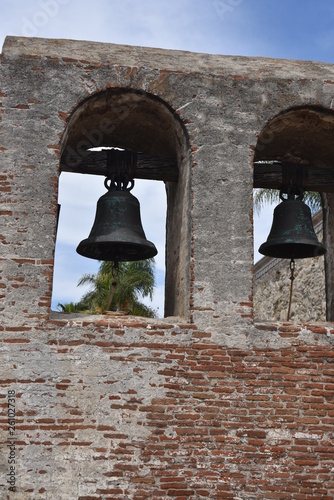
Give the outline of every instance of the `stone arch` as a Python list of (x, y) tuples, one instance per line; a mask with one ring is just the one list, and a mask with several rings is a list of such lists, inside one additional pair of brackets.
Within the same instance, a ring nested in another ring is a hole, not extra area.
[[(254, 187), (259, 187), (279, 189), (284, 185), (287, 174), (298, 175), (302, 180), (304, 189), (321, 193), (323, 208), (323, 224), (324, 242), (327, 248), (333, 248), (334, 240), (334, 119), (334, 111), (320, 106), (299, 106), (283, 111), (267, 122), (259, 135), (254, 154)], [(334, 277), (334, 260), (331, 252), (327, 251), (325, 258), (326, 293), (327, 311), (326, 315), (329, 322), (334, 320), (334, 293), (332, 284)]]
[(334, 111), (318, 106), (299, 106), (283, 111), (269, 121), (263, 128), (259, 135), (254, 156), (254, 162), (268, 160), (278, 160), (283, 162), (309, 165), (312, 167), (324, 168), (329, 168), (333, 167), (334, 151), (333, 130), (334, 124)]
[(116, 147), (138, 152), (138, 162), (135, 178), (158, 180), (165, 182), (167, 197), (166, 243), (165, 316), (189, 317), (190, 275), (190, 176), (191, 154), (188, 135), (184, 125), (173, 108), (160, 98), (144, 91), (117, 88), (101, 91), (87, 98), (74, 109), (69, 119), (61, 140), (60, 153), (60, 170), (85, 174), (106, 175), (106, 151), (92, 153), (89, 149), (95, 147)]

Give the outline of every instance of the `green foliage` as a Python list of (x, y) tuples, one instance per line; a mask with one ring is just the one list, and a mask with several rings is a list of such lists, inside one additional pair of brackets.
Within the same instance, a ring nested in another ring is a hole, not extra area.
[(59, 311), (66, 313), (69, 313), (82, 312), (82, 306), (80, 303), (76, 304), (76, 303), (71, 302), (64, 304), (58, 303), (57, 307)]
[(130, 314), (148, 317), (155, 317), (155, 313), (153, 309), (141, 303), (140, 298), (148, 297), (152, 300), (155, 283), (155, 277), (154, 273), (155, 263), (154, 259), (147, 259), (147, 260), (131, 262), (120, 262), (116, 281), (113, 275), (113, 269), (114, 263), (110, 262), (102, 262), (97, 273), (83, 275), (79, 281), (78, 287), (88, 283), (92, 285), (92, 289), (84, 295), (80, 301), (76, 306), (84, 309), (88, 309), (93, 312), (100, 313), (108, 310), (115, 311), (124, 311)]

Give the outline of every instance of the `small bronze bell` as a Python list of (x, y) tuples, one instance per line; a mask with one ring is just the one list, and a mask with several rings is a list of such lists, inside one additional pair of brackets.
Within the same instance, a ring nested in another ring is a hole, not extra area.
[[(275, 208), (272, 226), (267, 241), (260, 246), (259, 252), (264, 255), (277, 258), (296, 259), (314, 257), (322, 255), (326, 252), (325, 248), (318, 240), (313, 227), (310, 208), (302, 201), (303, 197), (303, 191), (290, 189), (280, 193), (281, 203)], [(287, 194), (287, 198), (282, 197), (285, 192)]]

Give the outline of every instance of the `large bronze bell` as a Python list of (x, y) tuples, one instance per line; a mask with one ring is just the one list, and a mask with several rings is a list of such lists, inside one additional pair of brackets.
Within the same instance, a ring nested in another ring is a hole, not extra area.
[(318, 256), (323, 255), (326, 251), (325, 247), (319, 242), (313, 228), (311, 213), (310, 208), (302, 201), (303, 195), (302, 189), (298, 192), (294, 191), (287, 191), (288, 198), (283, 198), (283, 193), (281, 190), (280, 197), (282, 201), (275, 209), (272, 226), (267, 241), (260, 246), (259, 252), (264, 255), (277, 258), (298, 259)]
[(146, 239), (142, 225), (140, 215), (140, 208), (139, 201), (127, 190), (110, 190), (98, 200), (96, 214), (94, 223), (88, 238), (81, 241), (77, 248), (77, 252), (81, 255), (86, 257), (103, 261), (114, 261), (114, 262), (143, 260), (153, 257), (157, 254), (157, 250), (154, 244)]

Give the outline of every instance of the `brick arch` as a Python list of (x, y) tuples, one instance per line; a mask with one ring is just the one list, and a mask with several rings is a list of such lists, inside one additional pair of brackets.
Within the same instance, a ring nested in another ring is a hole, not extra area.
[(86, 174), (106, 175), (106, 155), (105, 151), (91, 153), (89, 149), (99, 147), (116, 147), (138, 152), (138, 167), (134, 178), (141, 178), (165, 181), (167, 196), (166, 249), (165, 315), (188, 317), (190, 296), (190, 185), (189, 178), (190, 174), (191, 154), (188, 133), (177, 112), (166, 102), (159, 97), (140, 90), (114, 88), (98, 92), (79, 103), (70, 116), (60, 143), (60, 170)]

